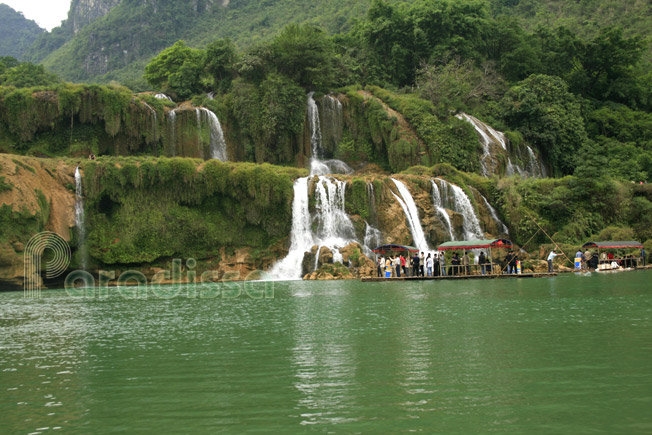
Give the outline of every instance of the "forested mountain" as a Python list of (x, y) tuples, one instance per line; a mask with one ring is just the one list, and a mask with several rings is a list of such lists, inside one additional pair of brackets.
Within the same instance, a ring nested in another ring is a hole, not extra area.
[[(185, 2), (161, 0), (73, 0), (68, 18), (60, 27), (41, 37), (26, 55), (26, 60), (41, 63), (67, 80), (105, 82), (117, 80), (133, 88), (147, 87), (142, 78), (142, 70), (147, 61), (159, 51), (180, 39), (195, 47), (203, 47), (217, 38), (228, 37), (239, 47), (246, 47), (270, 39), (289, 23), (308, 23), (319, 27), (329, 34), (345, 32), (358, 20), (363, 18), (372, 0), (289, 0), (267, 1), (241, 0), (196, 0)], [(517, 23), (524, 29), (533, 32), (562, 26), (575, 32), (582, 38), (594, 37), (604, 26), (618, 26), (624, 29), (624, 36), (649, 37), (652, 31), (652, 3), (641, 0), (626, 2), (603, 0), (584, 0), (575, 2), (520, 0), (475, 0), (466, 4), (484, 5), (491, 16), (500, 18), (506, 29)], [(426, 8), (432, 2), (420, 0), (416, 4)], [(649, 49), (645, 57), (650, 58)]]
[(34, 62), (41, 62), (49, 69), (66, 79), (74, 81), (96, 81), (105, 82), (116, 80), (135, 88), (146, 86), (142, 78), (142, 71), (147, 61), (160, 50), (173, 44), (176, 40), (183, 39), (193, 46), (202, 46), (221, 37), (229, 37), (239, 46), (248, 46), (267, 39), (276, 34), (288, 23), (313, 23), (331, 34), (347, 30), (353, 19), (363, 17), (369, 4), (370, 0), (287, 0), (271, 1), (243, 0), (196, 0), (183, 2), (163, 0), (74, 0), (68, 18), (61, 27), (40, 39), (27, 55), (28, 59)]
[(39, 35), (46, 31), (39, 27), (34, 21), (26, 19), (21, 13), (4, 4), (0, 4), (0, 57), (9, 56), (20, 59), (25, 51), (32, 45)]

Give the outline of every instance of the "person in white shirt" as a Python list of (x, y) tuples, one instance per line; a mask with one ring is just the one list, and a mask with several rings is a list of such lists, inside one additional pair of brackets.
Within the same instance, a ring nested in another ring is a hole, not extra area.
[(554, 272), (553, 265), (553, 261), (556, 256), (558, 256), (558, 254), (556, 254), (554, 248), (550, 253), (547, 258), (548, 267), (548, 271), (549, 273), (553, 273)]
[(433, 270), (432, 271), (433, 265), (433, 258), (432, 258), (430, 253), (428, 253), (428, 254), (425, 261), (426, 261), (427, 276), (430, 277), (432, 276)]

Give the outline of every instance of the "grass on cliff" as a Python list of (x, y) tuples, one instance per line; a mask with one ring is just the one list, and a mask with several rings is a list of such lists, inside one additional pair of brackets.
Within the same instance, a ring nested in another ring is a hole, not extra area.
[(95, 161), (83, 161), (84, 187), (87, 199), (86, 210), (90, 230), (88, 236), (91, 255), (105, 264), (150, 262), (159, 258), (177, 255), (203, 258), (217, 255), (221, 247), (238, 247), (267, 248), (289, 234), (291, 223), (291, 208), (294, 178), (308, 174), (302, 169), (272, 166), (267, 164), (233, 163), (177, 158), (102, 158)]

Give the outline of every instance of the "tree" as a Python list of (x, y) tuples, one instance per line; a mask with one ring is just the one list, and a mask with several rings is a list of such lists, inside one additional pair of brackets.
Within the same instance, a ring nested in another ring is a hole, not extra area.
[(333, 81), (333, 74), (334, 52), (330, 41), (320, 29), (307, 25), (300, 26), (292, 24), (286, 27), (279, 36), (275, 38), (270, 47), (271, 51), (271, 61), (278, 72), (290, 78), (306, 90), (325, 90)]
[(206, 70), (212, 77), (217, 90), (222, 93), (228, 90), (235, 75), (235, 70), (234, 65), (236, 61), (236, 51), (235, 46), (229, 38), (217, 40), (209, 44), (206, 50), (206, 62), (205, 66)]
[(532, 75), (510, 89), (501, 101), (505, 121), (513, 128), (521, 132), (526, 140), (535, 144), (540, 148), (558, 174), (572, 174), (575, 164), (575, 155), (580, 148), (588, 140), (581, 114), (579, 102), (574, 95), (569, 92), (567, 84), (561, 78), (543, 75)]
[(455, 56), (451, 61), (434, 64), (426, 64), (418, 71), (416, 84), (422, 97), (431, 101), (445, 114), (450, 110), (464, 109), (470, 105), (478, 104), (487, 99), (494, 99), (503, 92), (504, 82), (495, 70), (492, 63), (486, 62), (479, 68), (470, 60), (462, 60), (459, 56)]
[[(54, 74), (47, 72), (42, 65), (37, 65), (27, 62), (21, 63), (15, 66), (3, 69), (4, 62), (0, 61), (0, 85), (6, 86), (23, 87), (46, 86), (53, 85), (59, 83), (60, 79)], [(8, 62), (11, 66), (14, 63), (9, 60)]]
[(206, 76), (204, 67), (205, 51), (187, 47), (183, 41), (177, 41), (174, 45), (164, 50), (145, 67), (145, 78), (150, 85), (176, 99), (187, 99), (193, 95), (201, 92), (211, 85), (210, 78)]
[(572, 70), (568, 77), (571, 88), (574, 92), (601, 100), (610, 100), (626, 102), (622, 100), (629, 92), (628, 88), (637, 86), (634, 74), (634, 68), (641, 59), (645, 45), (641, 37), (625, 38), (622, 29), (616, 28), (607, 28), (600, 31), (599, 35), (588, 42), (581, 58), (576, 61)]

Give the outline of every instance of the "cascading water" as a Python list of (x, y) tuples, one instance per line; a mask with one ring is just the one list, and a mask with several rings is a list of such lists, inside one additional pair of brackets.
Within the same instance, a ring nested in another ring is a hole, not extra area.
[(547, 177), (547, 172), (546, 168), (530, 146), (526, 146), (528, 156), (526, 165), (527, 173), (534, 177), (539, 178)]
[(463, 222), (464, 240), (484, 239), (484, 234), (471, 202), (469, 198), (464, 191), (460, 187), (440, 178), (436, 178), (435, 181), (439, 184), (442, 204), (447, 208), (463, 215)]
[(326, 150), (334, 151), (341, 140), (343, 135), (343, 109), (342, 104), (335, 96), (327, 95), (322, 98), (321, 107), (322, 109), (320, 114), (322, 148)]
[(198, 122), (207, 121), (210, 129), (210, 155), (212, 159), (217, 159), (223, 161), (227, 161), (226, 143), (221, 125), (216, 114), (208, 109), (203, 107), (197, 109), (198, 111)]
[(302, 263), (305, 252), (310, 250), (313, 245), (313, 239), (309, 209), (308, 186), (309, 177), (298, 178), (294, 183), (293, 190), (294, 196), (292, 206), (292, 214), (291, 245), (287, 256), (275, 264), (268, 274), (270, 279), (286, 279), (290, 280), (295, 279), (301, 279)]
[(373, 256), (373, 249), (383, 244), (383, 239), (381, 231), (374, 227), (370, 225), (365, 220), (365, 234), (362, 247), (363, 248), (363, 252), (367, 257), (372, 258)]
[(405, 185), (399, 180), (392, 178), (393, 181), (400, 195), (400, 197), (393, 192), (391, 192), (403, 209), (409, 225), (415, 246), (422, 252), (429, 252), (430, 250), (423, 231), (420, 221), (417, 207), (411, 194)]
[(459, 114), (455, 115), (458, 119), (463, 120), (472, 124), (480, 137), (480, 143), (483, 149), (483, 155), (480, 160), (483, 175), (486, 176), (493, 172), (493, 168), (491, 167), (492, 161), (492, 156), (490, 148), (491, 139), (479, 125), (479, 120), (469, 115), (464, 113)]
[(455, 239), (451, 222), (448, 213), (444, 207), (440, 191), (438, 185), (431, 179), (432, 189), (433, 203), (436, 211), (441, 218), (445, 225), (449, 233), (450, 239), (452, 241), (456, 240)]
[[(346, 182), (319, 175), (315, 187), (315, 214), (312, 218), (309, 211), (308, 185), (312, 177), (304, 177), (295, 181), (292, 214), (291, 246), (287, 256), (274, 265), (267, 276), (271, 279), (301, 279), (302, 265), (305, 252), (310, 251), (313, 246), (318, 245), (320, 250), (325, 246), (331, 250), (334, 262), (342, 262), (343, 257), (339, 249), (355, 241), (355, 231), (352, 223), (345, 211), (345, 194)], [(311, 225), (315, 221), (315, 230), (313, 233)], [(315, 268), (318, 263), (318, 254), (315, 263)]]
[(167, 100), (171, 102), (173, 102), (172, 98), (162, 93), (159, 93), (154, 95), (154, 97), (158, 99)]
[(326, 160), (322, 160), (324, 154), (323, 150), (321, 124), (318, 106), (313, 98), (314, 92), (308, 93), (307, 107), (308, 119), (310, 128), (311, 148), (312, 153), (310, 173), (314, 175), (323, 175), (340, 173), (343, 174), (351, 174), (353, 171), (347, 164), (340, 160), (332, 159)]
[(321, 143), (321, 130), (318, 107), (313, 97), (314, 92), (310, 92), (308, 95), (307, 107), (309, 124), (310, 124), (312, 159), (320, 159)]
[(523, 164), (515, 163), (510, 156), (505, 135), (474, 117), (464, 113), (459, 113), (456, 117), (472, 124), (478, 135), (483, 149), (483, 155), (481, 158), (482, 171), (484, 176), (489, 176), (495, 174), (497, 168), (499, 159), (493, 154), (492, 149), (500, 147), (507, 156), (506, 169), (506, 175), (511, 175), (518, 174), (524, 177), (540, 177), (544, 176), (545, 168), (530, 146), (526, 146), (526, 155), (520, 156), (516, 156)]
[(143, 103), (148, 109), (152, 115), (153, 121), (153, 127), (154, 137), (156, 141), (157, 135), (157, 126), (158, 128), (157, 114), (155, 109), (145, 102), (143, 102)]
[(498, 227), (502, 229), (502, 233), (508, 236), (509, 232), (509, 231), (506, 225), (499, 218), (495, 209), (488, 201), (483, 195), (480, 195), (483, 200), (486, 207), (489, 211), (492, 217), (492, 218), (496, 223)]
[(77, 233), (78, 245), (78, 249), (81, 269), (86, 270), (87, 266), (87, 255), (85, 239), (85, 231), (84, 206), (82, 184), (82, 175), (78, 166), (75, 171), (74, 177), (75, 179), (75, 226)]
[(176, 109), (174, 109), (169, 111), (167, 115), (168, 123), (168, 155), (172, 157), (176, 156)]

